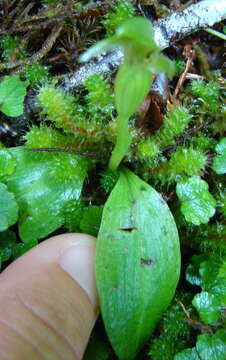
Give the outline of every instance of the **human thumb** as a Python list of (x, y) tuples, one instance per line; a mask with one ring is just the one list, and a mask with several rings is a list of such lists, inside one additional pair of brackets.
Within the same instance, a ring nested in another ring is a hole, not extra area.
[(57, 236), (43, 242), (16, 260), (1, 273), (0, 278), (0, 359), (27, 360), (49, 359), (54, 360), (77, 360), (82, 359), (90, 334), (98, 314), (98, 302), (94, 271), (95, 251), (95, 238), (84, 234), (67, 234)]

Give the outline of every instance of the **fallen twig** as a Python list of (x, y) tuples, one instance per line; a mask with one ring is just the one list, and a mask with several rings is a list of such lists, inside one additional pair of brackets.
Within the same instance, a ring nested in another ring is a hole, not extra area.
[[(159, 20), (154, 26), (154, 35), (156, 43), (163, 49), (166, 48), (177, 41), (196, 31), (210, 27), (226, 18), (226, 0), (203, 0), (198, 3), (190, 5), (190, 6), (182, 11), (175, 12), (167, 18)], [(61, 84), (66, 91), (73, 91), (77, 88), (81, 87), (86, 77), (94, 73), (98, 73), (104, 76), (110, 76), (118, 67), (121, 63), (123, 58), (122, 52), (119, 50), (104, 55), (96, 61), (92, 61), (82, 66), (72, 74), (66, 76), (61, 80)]]
[[(0, 71), (7, 69), (12, 69), (19, 66), (25, 67), (25, 65), (28, 65), (38, 61), (44, 57), (51, 49), (57, 38), (59, 36), (62, 29), (62, 25), (61, 24), (57, 24), (57, 25), (53, 27), (51, 33), (42, 46), (42, 48), (36, 53), (30, 57), (26, 59), (22, 59), (15, 61), (7, 63), (0, 63)], [(21, 72), (22, 68), (20, 67), (14, 72)]]
[(186, 79), (186, 75), (188, 72), (191, 66), (194, 56), (194, 52), (191, 47), (190, 45), (186, 45), (184, 50), (184, 54), (187, 59), (186, 65), (184, 70), (180, 76), (176, 86), (173, 94), (171, 98), (171, 101), (174, 103), (183, 84)]

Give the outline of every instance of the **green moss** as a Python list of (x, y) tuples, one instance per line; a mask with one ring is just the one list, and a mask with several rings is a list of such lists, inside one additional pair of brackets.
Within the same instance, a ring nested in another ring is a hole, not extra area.
[(203, 81), (192, 81), (191, 86), (191, 92), (193, 96), (197, 98), (198, 104), (203, 107), (211, 113), (212, 113), (216, 112), (220, 104), (219, 99), (219, 97), (220, 87), (218, 83), (211, 81), (207, 83)]
[(118, 171), (114, 171), (114, 172), (108, 169), (103, 173), (102, 172), (100, 183), (101, 181), (101, 186), (106, 193), (108, 193), (112, 190), (115, 185), (117, 181), (119, 176), (119, 172)]
[(160, 129), (154, 137), (157, 142), (163, 147), (175, 143), (175, 137), (181, 135), (185, 130), (188, 126), (192, 119), (192, 115), (189, 112), (187, 108), (183, 107), (178, 107), (168, 112), (164, 118), (163, 126)]
[(88, 91), (88, 96), (87, 94), (86, 98), (88, 105), (93, 106), (112, 106), (113, 104), (113, 94), (108, 85), (107, 82), (101, 75), (97, 74), (93, 74), (87, 78), (84, 85)]
[(44, 85), (40, 90), (38, 95), (38, 99), (42, 108), (42, 113), (48, 117), (45, 119), (52, 121), (58, 128), (63, 128), (65, 132), (69, 132), (72, 133), (76, 131), (76, 126), (81, 126), (81, 120), (83, 121), (82, 115), (82, 111), (76, 110), (75, 98), (71, 95), (64, 93), (61, 89), (57, 88), (52, 85)]
[(192, 139), (191, 141), (194, 148), (198, 148), (200, 150), (204, 151), (208, 151), (213, 150), (216, 144), (216, 141), (214, 139), (204, 135), (201, 134), (193, 138)]
[(49, 126), (43, 125), (40, 128), (36, 126), (33, 126), (30, 130), (24, 137), (25, 141), (26, 139), (26, 144), (28, 148), (49, 148), (60, 147), (64, 147), (73, 140), (73, 137), (63, 135), (57, 130)]
[(207, 161), (207, 156), (200, 150), (192, 148), (194, 147), (186, 148), (182, 147), (178, 147), (176, 151), (173, 153), (169, 163), (169, 178), (173, 180), (174, 178), (175, 180), (178, 176), (185, 176), (183, 175), (189, 176), (198, 175), (204, 168)]
[(0, 39), (0, 48), (2, 51), (1, 56), (4, 62), (5, 61), (12, 61), (12, 57), (15, 52), (18, 51), (17, 57), (18, 56), (19, 58), (27, 55), (27, 52), (24, 50), (18, 50), (19, 45), (21, 40), (17, 36), (13, 36), (9, 35), (10, 36), (6, 36)]
[[(188, 325), (184, 320), (185, 314), (182, 309), (181, 302), (188, 302), (189, 297), (187, 294), (182, 296), (176, 296), (173, 302), (166, 312), (163, 315), (161, 322), (161, 331), (160, 336), (155, 338), (150, 347), (149, 355), (151, 355), (151, 360), (173, 360), (176, 353), (180, 351), (186, 347), (190, 344), (191, 331)], [(190, 310), (190, 308), (187, 309)]]
[(137, 158), (141, 161), (145, 163), (147, 167), (153, 167), (157, 165), (158, 161), (158, 156), (160, 153), (160, 149), (157, 143), (150, 138), (149, 138), (140, 142), (137, 147), (136, 154)]
[(107, 121), (112, 118), (114, 109), (115, 109), (114, 102), (114, 97), (109, 85), (105, 79), (101, 75), (97, 74), (93, 74), (87, 78), (85, 82), (85, 86), (88, 91), (88, 93), (86, 96), (87, 109), (86, 109), (88, 117), (92, 123), (103, 123)]
[(126, 1), (117, 1), (116, 5), (113, 5), (113, 10), (110, 12), (106, 14), (105, 19), (103, 22), (106, 31), (108, 36), (110, 36), (114, 34), (116, 29), (126, 20), (135, 16), (135, 10), (133, 6), (130, 2)]
[(183, 72), (185, 67), (185, 63), (184, 61), (180, 59), (176, 59), (174, 62), (175, 66), (175, 75), (178, 76)]
[(36, 64), (32, 64), (26, 67), (25, 74), (27, 80), (29, 80), (30, 84), (33, 86), (39, 84), (48, 80), (49, 76), (49, 74), (48, 67), (43, 65), (40, 63), (34, 63)]

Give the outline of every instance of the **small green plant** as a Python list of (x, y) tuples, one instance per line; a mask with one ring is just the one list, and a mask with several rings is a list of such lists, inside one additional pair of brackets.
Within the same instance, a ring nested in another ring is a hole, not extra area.
[(222, 138), (220, 142), (216, 147), (215, 149), (218, 155), (214, 157), (213, 165), (212, 167), (214, 171), (218, 174), (222, 174), (226, 173), (226, 138)]
[(20, 80), (18, 75), (15, 75), (11, 77), (9, 76), (5, 76), (3, 80), (0, 84), (0, 111), (1, 111), (8, 116), (15, 117), (16, 117), (23, 114), (23, 104), (24, 98), (26, 94), (26, 89), (29, 84), (27, 81), (22, 81)]
[(221, 253), (222, 254), (217, 253), (204, 256), (195, 256), (193, 257), (190, 265), (188, 266), (186, 279), (192, 284), (200, 286), (202, 288), (202, 292), (195, 295), (192, 301), (193, 305), (198, 312), (202, 321), (206, 323), (211, 325), (218, 326), (225, 323), (226, 319), (224, 313), (224, 309), (226, 298), (224, 286), (225, 270), (225, 266), (223, 258), (225, 254)]
[(216, 201), (213, 197), (208, 190), (208, 184), (198, 176), (194, 176), (184, 180), (178, 182), (176, 189), (177, 194), (182, 203), (181, 206), (181, 210), (185, 217), (187, 221), (192, 223), (196, 225), (203, 223), (207, 223), (214, 214), (215, 213)]
[(197, 360), (202, 360), (211, 359), (209, 358), (220, 360), (224, 360), (226, 339), (226, 331), (223, 329), (217, 331), (214, 335), (206, 334), (200, 335), (198, 336), (198, 340), (195, 347), (191, 349), (187, 349), (178, 354), (174, 357), (174, 360), (188, 360), (192, 359)]
[[(180, 254), (177, 230), (170, 212), (160, 195), (152, 188), (127, 169), (121, 169), (119, 178), (104, 207), (97, 244), (97, 250), (96, 273), (102, 314), (108, 335), (116, 353), (121, 360), (128, 360), (133, 359), (155, 326), (160, 315), (166, 308), (173, 297), (179, 276), (180, 268)], [(165, 71), (171, 78), (174, 72), (174, 66), (166, 57), (160, 54), (160, 50), (154, 42), (152, 26), (149, 21), (141, 18), (134, 18), (126, 22), (118, 28), (115, 35), (95, 45), (81, 56), (81, 60), (85, 61), (101, 52), (114, 48), (120, 45), (124, 52), (124, 62), (117, 74), (115, 81), (115, 102), (118, 115), (116, 144), (109, 162), (109, 171), (114, 172), (127, 152), (132, 140), (128, 124), (130, 116), (135, 112), (149, 90), (152, 82), (153, 72)], [(161, 212), (162, 223), (155, 234), (157, 219)], [(119, 332), (117, 324), (119, 317), (124, 319)], [(148, 239), (148, 233), (152, 233), (152, 242), (151, 249)], [(161, 275), (163, 268), (167, 270), (165, 277)], [(129, 344), (121, 340), (129, 336)], [(159, 239), (164, 244), (159, 251)], [(140, 278), (140, 284), (136, 285), (136, 278)], [(111, 256), (111, 267), (107, 266)], [(155, 202), (155, 208), (148, 205)], [(147, 282), (149, 277), (153, 279), (151, 283)], [(167, 285), (166, 278), (171, 282)], [(169, 241), (172, 245), (169, 251)], [(120, 299), (124, 298), (123, 305)], [(132, 295), (134, 302), (130, 301)]]
[(92, 47), (85, 53), (81, 57), (81, 61), (86, 61), (95, 56), (107, 50), (113, 49), (117, 47), (122, 47), (124, 54), (124, 62), (117, 74), (115, 81), (115, 95), (116, 109), (118, 113), (118, 123), (116, 144), (109, 163), (109, 167), (112, 171), (116, 170), (128, 150), (132, 140), (128, 125), (128, 121), (131, 115), (135, 112), (150, 89), (153, 77), (153, 72), (157, 72), (165, 71), (171, 78), (174, 73), (174, 66), (172, 62), (160, 53), (160, 49), (156, 44), (153, 38), (153, 31), (151, 23), (147, 20), (142, 18), (136, 17), (126, 22), (118, 28), (114, 36), (98, 43)]

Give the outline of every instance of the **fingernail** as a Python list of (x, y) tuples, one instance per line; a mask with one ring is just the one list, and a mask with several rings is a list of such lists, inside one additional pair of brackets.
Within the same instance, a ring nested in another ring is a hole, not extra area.
[(94, 263), (95, 265), (95, 248), (91, 246), (87, 245), (76, 245), (78, 246), (73, 246), (66, 250), (60, 260), (59, 264), (63, 270), (69, 274), (85, 291), (94, 307), (95, 309), (98, 305), (98, 301), (96, 285)]

